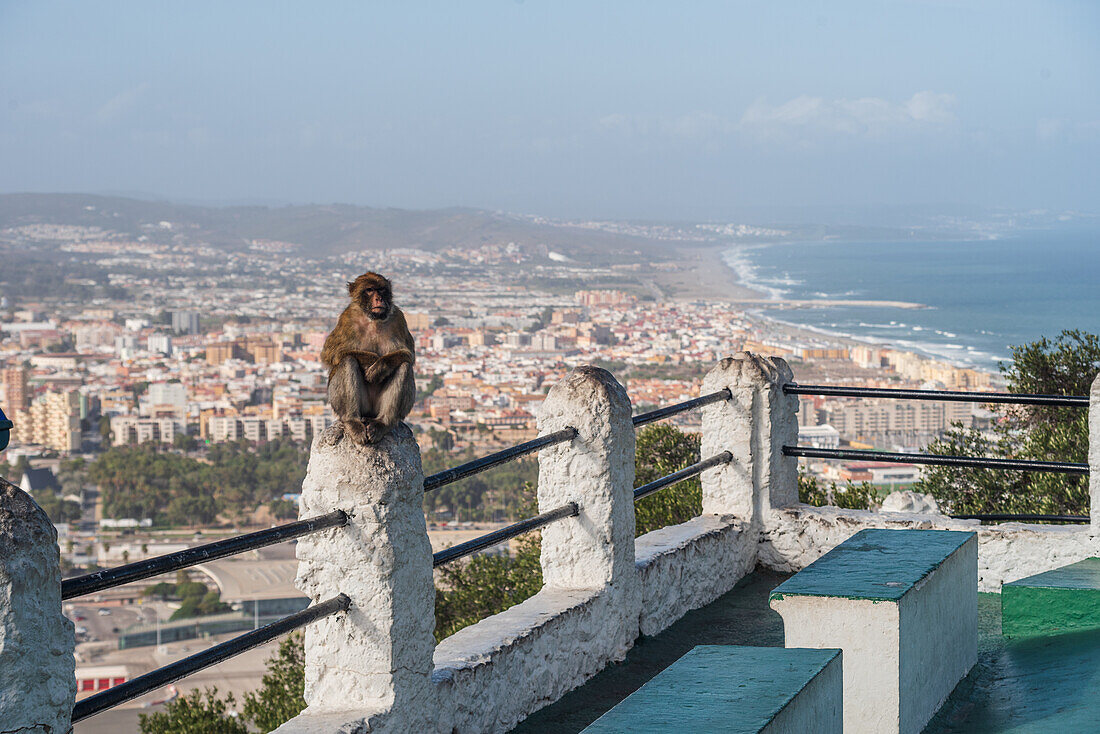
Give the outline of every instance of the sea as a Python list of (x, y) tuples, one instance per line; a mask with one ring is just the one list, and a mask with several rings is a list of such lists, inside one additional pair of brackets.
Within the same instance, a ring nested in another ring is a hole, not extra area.
[(844, 306), (791, 309), (758, 309), (767, 318), (865, 342), (895, 346), (956, 364), (996, 371), (1000, 362), (1011, 361), (1010, 345), (1020, 345), (1073, 328), (1100, 334), (1100, 228), (1071, 227), (1018, 232), (993, 239), (958, 241), (843, 242), (829, 241), (738, 246), (722, 253), (726, 263), (735, 270), (743, 284), (776, 298), (902, 301), (924, 304), (927, 308), (911, 309), (871, 306)]

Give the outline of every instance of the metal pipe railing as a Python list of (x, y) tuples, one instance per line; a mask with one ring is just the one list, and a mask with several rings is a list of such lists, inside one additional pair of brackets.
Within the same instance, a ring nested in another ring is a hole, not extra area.
[(1089, 474), (1089, 465), (1082, 463), (1054, 462), (1027, 460), (1018, 460), (911, 453), (900, 453), (864, 450), (827, 449), (799, 446), (782, 446), (783, 455), (793, 457), (850, 460), (884, 463), (905, 463), (1003, 470), (1050, 472), (1083, 475)]
[(186, 676), (221, 662), (324, 617), (347, 610), (351, 603), (350, 598), (342, 593), (333, 598), (319, 603), (299, 612), (128, 681), (76, 703), (73, 709), (72, 724), (176, 681)]
[(691, 465), (683, 469), (643, 485), (634, 490), (634, 501), (637, 501), (664, 488), (693, 477), (712, 467), (732, 461), (732, 454), (727, 450), (718, 455)]
[(299, 537), (328, 528), (343, 526), (348, 522), (348, 515), (340, 509), (321, 516), (189, 548), (184, 550), (73, 578), (62, 580), (62, 599), (67, 600), (124, 584), (270, 545)]
[(789, 395), (814, 395), (839, 397), (903, 399), (978, 403), (987, 404), (1016, 404), (1052, 407), (1089, 407), (1089, 396), (1069, 396), (1015, 393), (972, 392), (884, 388), (850, 387), (831, 385), (802, 385), (795, 383), (783, 384), (783, 392)]
[(563, 506), (513, 524), (466, 542), (442, 550), (433, 554), (433, 568), (449, 563), (548, 524), (559, 519), (576, 516), (579, 512), (578, 504), (569, 503)]
[(732, 398), (732, 394), (729, 388), (723, 388), (722, 390), (700, 397), (633, 416), (632, 421), (635, 428), (700, 407)]
[(424, 483), (425, 492), (430, 491), (504, 463), (524, 455), (532, 453), (546, 447), (569, 441), (577, 435), (576, 428), (570, 427), (505, 449), (426, 477)]

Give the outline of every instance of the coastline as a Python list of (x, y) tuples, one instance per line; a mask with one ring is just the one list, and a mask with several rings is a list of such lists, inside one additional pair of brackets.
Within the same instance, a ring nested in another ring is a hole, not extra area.
[[(744, 284), (741, 274), (724, 257), (729, 250), (736, 249), (738, 245), (722, 244), (705, 246), (683, 246), (676, 248), (687, 267), (679, 272), (683, 277), (662, 279), (661, 287), (672, 287), (677, 291), (672, 297), (678, 300), (714, 300), (740, 305), (755, 318), (772, 323), (791, 336), (818, 339), (824, 336), (846, 347), (867, 346), (913, 352), (925, 358), (996, 375), (999, 371), (992, 365), (955, 359), (907, 344), (833, 331), (813, 326), (786, 321), (764, 312), (795, 308), (849, 306), (884, 307), (908, 310), (930, 308), (925, 304), (902, 301), (890, 301), (818, 299), (814, 300), (781, 298), (778, 289), (768, 292), (755, 285), (751, 286)], [(781, 243), (755, 243), (744, 247), (766, 247)]]

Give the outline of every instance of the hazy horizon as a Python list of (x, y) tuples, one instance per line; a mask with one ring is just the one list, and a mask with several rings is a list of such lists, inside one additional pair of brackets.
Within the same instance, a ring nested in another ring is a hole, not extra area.
[(884, 214), (893, 211), (963, 212), (998, 208), (1097, 211), (1100, 189), (1100, 7), (1090, 3), (896, 2), (795, 3), (781, 7), (740, 4), (552, 4), (527, 1), (468, 4), (335, 4), (307, 8), (199, 3), (168, 7), (123, 2), (104, 8), (73, 3), (0, 3), (0, 192), (84, 192), (216, 205), (337, 203), (413, 209), (464, 207), (571, 218), (689, 221), (726, 219), (756, 211)]

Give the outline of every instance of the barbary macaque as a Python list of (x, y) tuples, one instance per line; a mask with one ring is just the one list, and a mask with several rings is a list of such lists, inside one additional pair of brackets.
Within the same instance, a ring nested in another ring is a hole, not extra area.
[(376, 443), (410, 412), (415, 401), (415, 388), (413, 370), (415, 344), (402, 311), (394, 305), (390, 280), (376, 273), (367, 272), (346, 285), (351, 301), (340, 315), (336, 326), (326, 339), (321, 352), (321, 361), (328, 370), (328, 400), (338, 420), (337, 428), (361, 445)]

